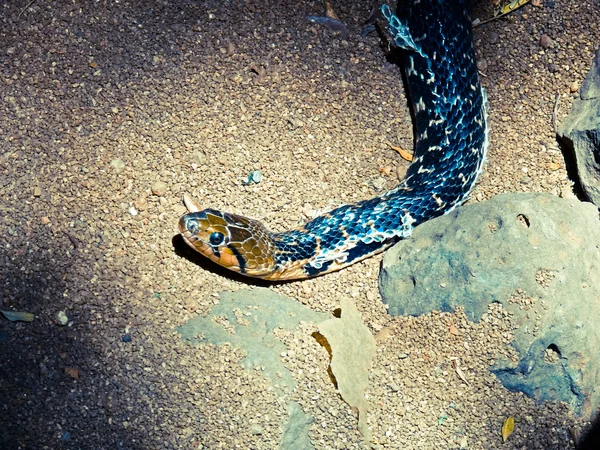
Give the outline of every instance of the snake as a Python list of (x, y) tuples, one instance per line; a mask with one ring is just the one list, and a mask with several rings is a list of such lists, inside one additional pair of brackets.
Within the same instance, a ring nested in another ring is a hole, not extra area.
[(385, 250), (399, 241), (410, 237), (415, 227), (431, 219), (448, 213), (467, 200), (483, 167), (488, 145), (487, 99), (477, 68), (467, 0), (400, 0), (395, 14), (387, 3), (378, 8), (378, 23), (390, 46), (399, 49), (412, 113), (414, 134), (414, 156), (403, 180), (394, 188), (372, 198), (340, 206), (315, 218), (296, 228), (281, 232), (272, 232), (258, 220), (210, 208), (205, 209), (187, 193), (183, 196), (188, 212), (179, 219), (179, 231), (186, 243), (201, 254), (224, 267), (244, 275), (269, 280), (289, 280), (311, 278), (341, 269)]

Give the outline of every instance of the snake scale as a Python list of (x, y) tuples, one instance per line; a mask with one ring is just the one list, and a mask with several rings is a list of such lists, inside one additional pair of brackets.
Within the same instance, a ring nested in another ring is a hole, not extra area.
[(189, 211), (179, 220), (179, 230), (188, 245), (222, 266), (248, 276), (272, 280), (308, 278), (335, 271), (382, 251), (411, 234), (414, 227), (428, 220), (449, 212), (466, 200), (482, 168), (486, 153), (488, 133), (485, 92), (481, 86), (474, 53), (471, 24), (465, 0), (401, 0), (395, 15), (386, 4), (379, 9), (384, 32), (392, 45), (405, 51), (403, 67), (413, 111), (415, 136), (414, 158), (403, 181), (396, 187), (371, 199), (341, 206), (310, 221), (299, 228), (279, 233), (271, 233), (257, 220), (212, 209), (201, 210), (200, 205), (187, 195), (184, 199)]

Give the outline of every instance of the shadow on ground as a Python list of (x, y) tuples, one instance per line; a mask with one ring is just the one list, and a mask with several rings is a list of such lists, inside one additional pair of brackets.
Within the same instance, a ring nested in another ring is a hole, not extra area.
[[(110, 382), (110, 370), (104, 365), (105, 355), (94, 341), (94, 295), (87, 281), (93, 276), (90, 265), (66, 237), (58, 240), (70, 248), (55, 245), (45, 246), (34, 251), (29, 243), (20, 238), (2, 240), (3, 253), (0, 257), (0, 291), (2, 295), (1, 309), (35, 313), (35, 319), (32, 323), (0, 321), (0, 397), (2, 401), (0, 408), (0, 440), (3, 449), (32, 448), (59, 448), (62, 444), (69, 447), (75, 444), (80, 448), (107, 446), (114, 448), (131, 448), (132, 443), (145, 441), (137, 430), (126, 430), (122, 425), (126, 415), (118, 405), (121, 387), (118, 383)], [(69, 322), (66, 326), (60, 325), (57, 316), (58, 311), (66, 312)], [(36, 235), (52, 241), (48, 230), (40, 230)], [(97, 301), (110, 302), (110, 298), (102, 298)], [(122, 336), (113, 336), (116, 343)]]

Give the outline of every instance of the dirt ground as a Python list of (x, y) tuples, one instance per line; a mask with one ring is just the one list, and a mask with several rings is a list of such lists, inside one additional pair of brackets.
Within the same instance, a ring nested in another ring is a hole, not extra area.
[[(307, 281), (270, 285), (234, 276), (189, 251), (177, 235), (177, 222), (184, 209), (181, 199), (186, 191), (208, 206), (259, 218), (276, 232), (301, 224), (316, 210), (367, 198), (395, 185), (408, 164), (387, 144), (412, 149), (412, 126), (398, 67), (388, 62), (376, 34), (361, 38), (359, 32), (370, 10), (370, 1), (335, 2), (338, 15), (349, 26), (348, 40), (305, 19), (307, 15), (323, 13), (321, 1), (72, 1), (5, 1), (0, 7), (0, 309), (35, 313), (33, 323), (0, 320), (0, 447), (4, 449), (108, 449), (279, 448), (288, 401), (294, 400), (314, 419), (309, 432), (315, 449), (367, 449), (356, 428), (357, 415), (339, 396), (327, 373), (329, 355), (311, 336), (311, 324), (280, 336), (290, 349), (281, 359), (297, 379), (297, 391), (284, 395), (272, 388), (257, 367), (246, 371), (238, 363), (244, 353), (230, 346), (191, 346), (182, 341), (174, 328), (214, 307), (220, 292), (264, 286), (294, 298), (315, 311), (333, 312), (344, 296), (352, 298), (378, 343), (368, 394), (374, 448), (415, 449), (569, 449), (584, 424), (562, 404), (542, 404), (504, 389), (487, 368), (500, 354), (510, 355), (511, 318), (495, 306), (480, 324), (469, 323), (461, 312), (392, 319), (380, 301), (377, 279), (381, 257), (374, 257), (340, 272)], [(475, 29), (475, 46), (490, 105), (491, 143), (488, 162), (471, 201), (481, 201), (502, 192), (542, 191), (572, 196), (562, 153), (556, 144), (552, 117), (558, 95), (558, 121), (566, 115), (600, 42), (600, 8), (595, 0), (558, 0), (524, 7), (506, 17)], [(506, 417), (516, 417), (515, 431), (504, 445), (499, 430)], [(493, 5), (483, 0), (474, 7), (473, 18), (487, 19)], [(262, 182), (246, 186), (241, 181), (252, 170), (261, 170)], [(465, 380), (451, 366), (458, 358)]]

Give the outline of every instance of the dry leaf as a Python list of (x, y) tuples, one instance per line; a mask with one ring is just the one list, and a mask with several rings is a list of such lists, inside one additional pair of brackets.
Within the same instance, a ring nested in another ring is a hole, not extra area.
[(511, 416), (504, 420), (501, 431), (502, 432), (502, 436), (503, 442), (506, 442), (509, 436), (513, 433), (514, 429), (514, 418), (515, 417)]
[(330, 346), (332, 357), (330, 365), (332, 372), (336, 379), (339, 392), (342, 397), (350, 406), (358, 409), (359, 413), (358, 429), (366, 440), (370, 440), (370, 431), (367, 426), (366, 417), (368, 403), (365, 397), (365, 392), (368, 386), (369, 374), (372, 359), (376, 350), (375, 340), (369, 330), (364, 324), (351, 299), (342, 299), (341, 304), (341, 317), (325, 321), (318, 325), (319, 332), (326, 338)]
[(385, 176), (390, 176), (392, 173), (392, 168), (389, 166), (382, 166), (379, 168), (379, 172)]
[(465, 384), (469, 385), (469, 383), (461, 368), (459, 366), (460, 362), (456, 359), (452, 361), (453, 368), (454, 367), (457, 374), (464, 383), (465, 381)]
[(34, 315), (33, 313), (25, 312), (20, 312), (6, 311), (2, 310), (0, 313), (2, 313), (6, 319), (10, 320), (11, 321), (17, 321), (32, 322), (34, 319)]
[(78, 379), (79, 377), (79, 373), (78, 369), (69, 367), (68, 367), (66, 368), (65, 369), (65, 373), (75, 379)]
[(409, 162), (413, 160), (413, 154), (405, 150), (400, 147), (394, 146), (388, 143), (391, 149), (392, 149), (399, 153), (400, 156), (404, 159)]

